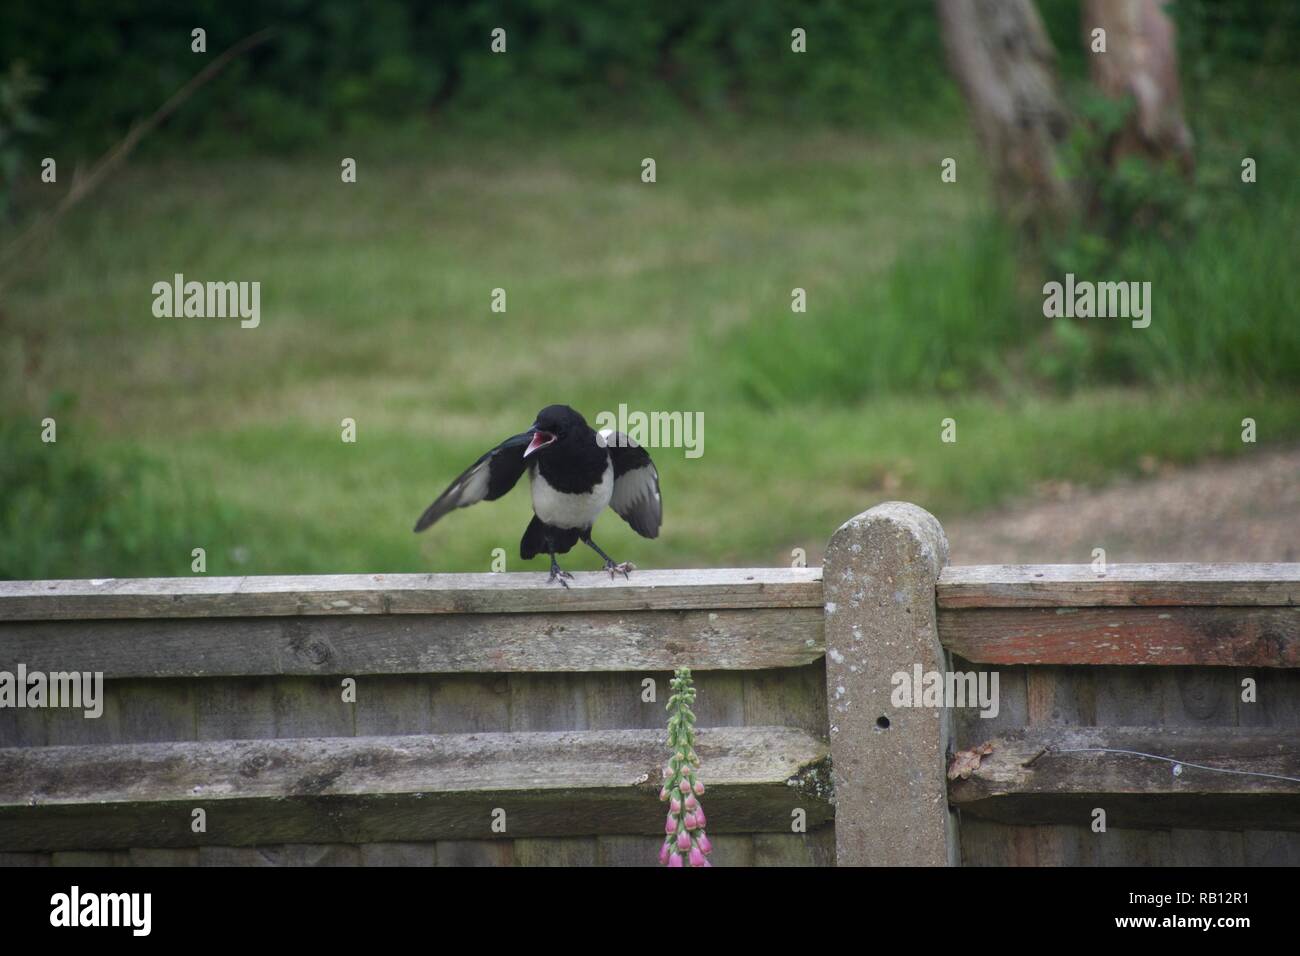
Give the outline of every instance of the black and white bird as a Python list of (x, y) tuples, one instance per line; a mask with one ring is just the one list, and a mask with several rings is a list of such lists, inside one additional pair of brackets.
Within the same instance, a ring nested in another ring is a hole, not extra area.
[(555, 556), (567, 553), (580, 540), (602, 557), (611, 576), (635, 570), (631, 563), (617, 563), (592, 540), (592, 525), (607, 504), (641, 536), (653, 539), (658, 535), (663, 515), (658, 473), (648, 453), (623, 433), (610, 430), (595, 432), (578, 412), (566, 405), (550, 405), (539, 412), (533, 425), (526, 431), (503, 441), (468, 468), (428, 507), (415, 525), (414, 532), (423, 531), (449, 512), (485, 500), (495, 500), (506, 494), (527, 470), (529, 476), (534, 515), (521, 540), (520, 553), (525, 561), (546, 553), (551, 559), (550, 581), (566, 586), (572, 575), (560, 569)]

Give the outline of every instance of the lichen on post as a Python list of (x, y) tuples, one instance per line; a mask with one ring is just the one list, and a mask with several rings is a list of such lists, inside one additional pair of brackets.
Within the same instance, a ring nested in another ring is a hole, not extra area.
[(887, 501), (855, 517), (837, 529), (828, 546), (823, 566), (827, 691), (836, 811), (836, 852), (839, 865), (953, 865), (957, 858), (955, 818), (948, 809), (945, 774), (950, 718), (944, 707), (891, 707), (892, 674), (911, 673), (918, 662), (924, 671), (946, 670), (945, 655), (937, 635), (935, 593), (938, 574), (948, 561), (948, 543), (938, 520), (916, 505)]

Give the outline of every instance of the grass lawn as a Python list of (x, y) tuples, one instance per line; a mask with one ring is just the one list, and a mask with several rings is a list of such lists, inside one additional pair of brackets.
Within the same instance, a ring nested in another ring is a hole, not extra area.
[[(486, 570), (498, 546), (514, 571), (529, 504), (523, 486), (505, 500), (456, 513), (417, 538), (409, 527), (453, 476), (499, 439), (527, 427), (538, 407), (563, 400), (589, 415), (619, 407), (704, 413), (704, 455), (658, 450), (667, 519), (659, 542), (642, 541), (611, 513), (595, 537), (614, 557), (646, 567), (783, 562), (800, 546), (814, 563), (837, 524), (881, 499), (913, 499), (943, 518), (1009, 500), (1054, 480), (1093, 484), (1158, 463), (1239, 454), (1300, 436), (1300, 393), (1272, 371), (1260, 385), (1247, 360), (1230, 381), (1162, 380), (1053, 390), (1017, 381), (1017, 348), (1040, 334), (972, 306), (960, 330), (962, 376), (908, 392), (888, 371), (948, 364), (945, 352), (900, 355), (910, 343), (958, 341), (908, 296), (871, 300), (905, 268), (913, 283), (944, 285), (942, 257), (929, 272), (913, 258), (972, 233), (989, 215), (973, 142), (956, 123), (944, 131), (889, 133), (763, 129), (713, 134), (694, 126), (574, 132), (550, 139), (342, 142), (336, 150), (274, 160), (185, 159), (182, 149), (136, 162), (69, 218), (47, 253), (11, 285), (0, 304), (5, 520), (0, 576), (190, 574), (191, 548), (206, 548), (208, 573)], [(236, 319), (154, 318), (151, 286), (180, 272), (188, 279), (261, 282), (261, 327), (243, 330)], [(939, 183), (942, 157), (964, 157), (958, 184)], [(48, 413), (58, 420), (58, 443), (41, 444), (39, 421)], [(1258, 421), (1260, 446), (1240, 442), (1242, 418)], [(793, 287), (807, 289), (808, 314), (789, 315)], [(341, 157), (357, 158), (358, 183), (340, 183)], [(565, 565), (579, 571), (600, 566), (584, 548)], [(639, 181), (642, 157), (657, 159), (657, 183)], [(491, 289), (506, 289), (507, 313), (490, 312)], [(341, 442), (341, 419), (356, 420), (357, 443)], [(956, 419), (957, 442), (940, 441), (942, 419)], [(1193, 322), (1197, 316), (1157, 315), (1155, 323)], [(827, 336), (828, 318), (857, 334)], [(798, 371), (770, 395), (761, 384)], [(873, 352), (873, 321), (884, 347)]]

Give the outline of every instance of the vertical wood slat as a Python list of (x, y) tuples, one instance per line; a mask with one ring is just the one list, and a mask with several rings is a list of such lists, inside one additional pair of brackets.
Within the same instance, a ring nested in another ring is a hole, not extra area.
[[(586, 712), (585, 718), (591, 729), (634, 728), (650, 728), (659, 726), (669, 686), (669, 675), (663, 673), (641, 674), (634, 672), (608, 672), (584, 675)], [(655, 701), (643, 701), (642, 681), (646, 678), (654, 679)]]
[(742, 673), (736, 672), (706, 671), (701, 673), (695, 681), (698, 693), (695, 709), (698, 724), (701, 728), (743, 726), (745, 721), (744, 681)]
[(308, 738), (326, 736), (355, 736), (355, 704), (343, 700), (342, 680), (332, 677), (282, 677), (275, 680), (271, 694), (272, 712), (276, 738)]
[(438, 841), (436, 851), (437, 867), (460, 867), (509, 866), (514, 864), (513, 841), (504, 839), (498, 840), (448, 840)]
[(833, 826), (816, 828), (804, 834), (755, 833), (752, 837), (753, 851), (752, 860), (746, 865), (763, 866), (830, 866), (835, 864), (835, 839)]
[(297, 867), (303, 866), (320, 867), (342, 867), (359, 866), (362, 858), (359, 846), (353, 844), (334, 843), (330, 844), (287, 844), (282, 847), (283, 865)]
[(981, 680), (996, 672), (998, 676), (999, 703), (997, 715), (983, 717), (977, 708), (958, 708), (952, 716), (953, 732), (952, 751), (967, 749), (1006, 733), (1025, 727), (1030, 723), (1031, 704), (1028, 690), (1029, 678), (1026, 667), (996, 667), (968, 662), (954, 655), (949, 662), (954, 671), (977, 674)]
[(264, 867), (283, 866), (281, 846), (273, 845), (265, 845), (254, 847), (205, 846), (199, 848), (199, 865), (206, 867), (213, 866)]
[(654, 836), (601, 835), (597, 838), (598, 858), (598, 865), (604, 867), (649, 867), (658, 865), (657, 855), (663, 837)]
[(1254, 830), (1242, 833), (1244, 862), (1249, 866), (1300, 866), (1300, 833), (1293, 832), (1265, 831)]
[(100, 716), (96, 718), (86, 717), (83, 709), (46, 708), (46, 744), (50, 746), (61, 746), (85, 744), (112, 744), (121, 742), (122, 734), (120, 709), (117, 697), (106, 695)]
[(576, 674), (511, 674), (509, 682), (509, 729), (513, 731), (541, 731), (567, 729), (586, 730), (588, 726), (585, 686), (581, 676)]
[[(488, 732), (520, 729), (649, 729), (663, 726), (670, 672), (621, 672), (490, 675), (364, 675), (356, 679), (356, 704), (342, 702), (339, 677), (128, 678), (104, 681), (104, 715), (93, 720), (67, 709), (0, 708), (0, 747), (95, 743), (142, 743), (167, 741)], [(742, 672), (699, 671), (700, 726), (788, 726), (826, 737), (824, 666), (820, 661), (809, 666)], [(655, 700), (642, 700), (645, 679), (654, 679)]]
[(511, 700), (510, 679), (504, 676), (485, 675), (472, 677), (439, 678), (432, 684), (431, 717), (434, 733), (465, 733), (503, 731), (511, 728)]
[[(1255, 669), (1242, 669), (1235, 672), (1232, 690), (1235, 697), (1239, 726), (1271, 726), (1300, 728), (1300, 669), (1284, 670), (1259, 668)], [(1250, 677), (1255, 681), (1255, 700), (1251, 702), (1242, 701), (1243, 679)]]
[(57, 851), (51, 854), (51, 865), (58, 867), (66, 866), (73, 867), (118, 867), (130, 865), (130, 855), (128, 850), (95, 851), (78, 851)]
[(710, 856), (710, 861), (713, 865), (723, 867), (746, 867), (755, 865), (755, 855), (754, 834), (718, 834), (711, 837), (713, 851)]
[(744, 673), (744, 715), (743, 724), (753, 726), (782, 726), (799, 728), (824, 739), (830, 733), (827, 718), (825, 666), (823, 661), (801, 667)]
[(361, 865), (368, 866), (424, 867), (436, 865), (436, 842), (388, 842), (360, 844)]
[(397, 676), (369, 676), (357, 678), (354, 728), (357, 736), (393, 736), (407, 734), (435, 733), (432, 708), (433, 684), (429, 678), (401, 675)]
[(117, 696), (121, 715), (121, 738), (123, 742), (154, 742), (197, 739), (196, 696), (193, 682), (186, 680), (124, 680), (112, 682), (107, 687)]
[(528, 838), (514, 840), (513, 861), (516, 866), (546, 866), (589, 867), (597, 865), (598, 855), (597, 841), (595, 837), (578, 837), (574, 838)]
[(265, 678), (254, 679), (216, 678), (199, 681), (195, 694), (196, 736), (197, 740), (248, 739), (271, 738), (276, 737), (273, 701), (273, 681)]
[(50, 744), (48, 725), (49, 709), (41, 709), (23, 708), (12, 712), (14, 716), (13, 730), (16, 746), (23, 747), (46, 746)]
[(0, 868), (13, 867), (24, 867), (47, 866), (52, 865), (52, 853), (0, 851)]
[(128, 851), (128, 858), (131, 865), (136, 866), (168, 866), (198, 866), (200, 861), (199, 848), (194, 847), (188, 848), (133, 848)]
[[(1197, 667), (1161, 667), (1160, 671), (1161, 683), (1161, 714), (1159, 720), (1160, 726), (1238, 726), (1237, 696), (1232, 692), (1232, 671)], [(1170, 829), (1166, 842), (1154, 845), (1164, 851), (1164, 857), (1157, 859), (1153, 865), (1193, 865), (1199, 862), (1205, 865), (1217, 860), (1222, 866), (1245, 858), (1241, 834), (1186, 828)]]

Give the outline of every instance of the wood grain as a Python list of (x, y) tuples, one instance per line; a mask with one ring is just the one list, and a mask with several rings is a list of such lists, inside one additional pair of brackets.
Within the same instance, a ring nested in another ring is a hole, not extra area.
[[(1290, 729), (1100, 727), (1028, 730), (993, 739), (993, 748), (968, 779), (951, 781), (950, 798), (960, 804), (1003, 794), (1114, 793), (1156, 794), (1169, 793), (1206, 793), (1287, 794), (1300, 796), (1300, 782), (1247, 774), (1268, 774), (1300, 778), (1300, 738)], [(1178, 774), (1168, 762), (1121, 754), (1095, 752), (1104, 749), (1163, 755), (1188, 764), (1202, 764), (1230, 772), (1218, 773), (1187, 766)]]
[(1109, 565), (1103, 576), (1090, 565), (1030, 565), (954, 566), (943, 569), (936, 589), (939, 608), (1004, 607), (1164, 606), (1294, 606), (1300, 603), (1300, 563), (1153, 564)]
[[(1123, 728), (1105, 727), (1023, 731), (992, 740), (993, 749), (968, 778), (950, 781), (949, 801), (966, 815), (1020, 824), (1063, 823), (1086, 825), (1095, 806), (1105, 810), (1110, 827), (1204, 827), (1210, 820), (1219, 829), (1300, 829), (1300, 780), (1284, 780), (1278, 776), (1300, 778), (1300, 740), (1292, 730), (1264, 730), (1233, 728)], [(1137, 754), (1159, 755), (1180, 761), (1177, 772), (1173, 763)]]
[(1176, 665), (1288, 668), (1300, 667), (1300, 607), (1249, 607), (1227, 608), (1189, 607), (1147, 608), (1118, 607), (1112, 608), (989, 608), (940, 611), (938, 622), (940, 639), (947, 649), (971, 661), (993, 664)]
[(603, 572), (578, 572), (567, 589), (549, 583), (547, 574), (535, 573), (322, 575), (29, 581), (0, 581), (0, 620), (80, 620), (89, 619), (418, 614), (447, 614), (670, 610), (822, 606), (821, 568), (637, 570), (627, 579), (612, 579)]
[[(282, 740), (178, 742), (89, 747), (15, 748), (0, 751), (0, 851), (192, 846), (492, 839), (493, 811), (505, 809), (509, 837), (558, 836), (658, 832), (664, 813), (656, 793), (664, 750), (660, 731), (610, 730)], [(834, 811), (817, 790), (827, 753), (825, 744), (798, 730), (749, 727), (701, 730), (698, 750), (708, 771), (710, 817), (719, 833), (788, 829), (791, 809), (804, 807), (810, 826), (830, 821)], [(196, 805), (207, 810), (207, 833), (192, 834), (189, 814)]]
[(824, 653), (824, 617), (820, 608), (744, 609), (526, 614), (467, 614), (276, 618), (229, 618), (194, 620), (68, 621), (0, 623), (0, 663), (23, 661), (30, 670), (103, 672), (106, 678), (280, 675), (333, 675), (652, 670), (669, 670), (685, 664), (699, 669), (747, 670), (797, 666), (815, 661)]

